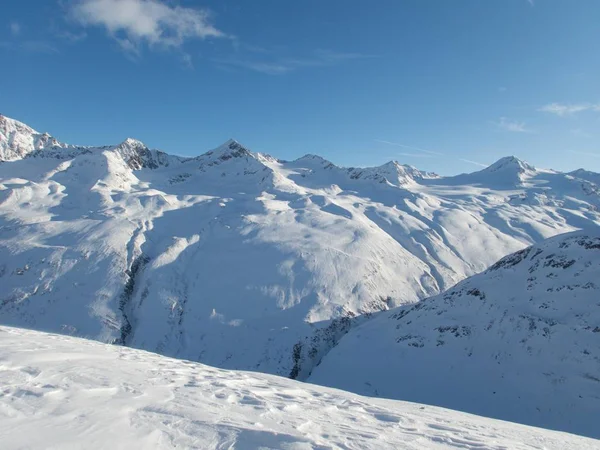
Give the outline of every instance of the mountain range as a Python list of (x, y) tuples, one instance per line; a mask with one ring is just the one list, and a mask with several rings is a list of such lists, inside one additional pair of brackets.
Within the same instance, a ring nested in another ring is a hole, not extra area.
[[(546, 375), (522, 368), (528, 386), (544, 379), (526, 401), (542, 410), (529, 423), (590, 434), (590, 423), (585, 418), (569, 424), (553, 409), (576, 391), (582, 396), (571, 408), (596, 413), (591, 405), (598, 391), (598, 336), (592, 319), (566, 318), (572, 309), (569, 292), (582, 292), (577, 312), (595, 319), (594, 247), (578, 259), (572, 256), (581, 249), (568, 239), (594, 239), (600, 219), (600, 175), (582, 169), (569, 173), (537, 168), (511, 155), (477, 172), (444, 178), (394, 161), (375, 168), (343, 168), (313, 154), (289, 162), (251, 151), (233, 139), (196, 157), (172, 156), (133, 139), (103, 147), (72, 146), (12, 119), (0, 115), (0, 324), (61, 333), (129, 346), (225, 368), (259, 371), (351, 389), (361, 393), (398, 397), (421, 392), (420, 401), (471, 411), (478, 398), (503, 395), (502, 409), (475, 408), (479, 413), (507, 419), (520, 418), (513, 389), (517, 375), (506, 375), (516, 360), (553, 364), (549, 353), (572, 362)], [(426, 380), (441, 384), (446, 374), (465, 385), (473, 384), (479, 367), (493, 368), (495, 354), (500, 360), (502, 379), (486, 378), (473, 393), (480, 397), (439, 394), (442, 384), (427, 393)], [(534, 245), (544, 253), (513, 266), (488, 269), (504, 257)], [(541, 264), (528, 276), (531, 265), (554, 252), (575, 263), (561, 270)], [(582, 228), (587, 235), (569, 235), (566, 241), (545, 239)], [(553, 346), (561, 335), (570, 341), (568, 350)], [(523, 280), (535, 276), (537, 281), (529, 292)], [(553, 401), (537, 401), (551, 392), (558, 396)], [(565, 386), (565, 396), (551, 386)], [(582, 283), (575, 279), (576, 266), (581, 273)], [(492, 324), (489, 333), (481, 329), (482, 324)]]
[(415, 304), (388, 311), (349, 332), (314, 371), (308, 381), (373, 396), (380, 396), (436, 405), (502, 419), (600, 437), (597, 419), (600, 415), (600, 248), (600, 228), (557, 236), (504, 258), (484, 272), (466, 279), (444, 293)]

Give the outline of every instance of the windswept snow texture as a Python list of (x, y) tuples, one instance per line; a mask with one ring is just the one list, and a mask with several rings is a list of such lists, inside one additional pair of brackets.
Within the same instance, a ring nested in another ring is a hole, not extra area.
[(146, 352), (69, 337), (11, 328), (0, 327), (0, 375), (2, 394), (0, 398), (0, 441), (3, 450), (30, 449), (128, 449), (177, 448), (254, 450), (259, 449), (294, 450), (323, 449), (493, 449), (530, 450), (534, 449), (579, 450), (597, 449), (600, 442), (582, 437), (493, 420), (439, 408), (404, 402), (367, 398), (334, 389), (308, 385), (291, 380), (262, 374), (221, 370), (195, 363), (172, 359)]
[(249, 369), (305, 379), (326, 353), (351, 328), (371, 314), (438, 294), (466, 277), (485, 269), (503, 256), (551, 236), (600, 222), (598, 185), (590, 172), (559, 173), (535, 168), (515, 158), (505, 158), (484, 171), (445, 178), (394, 162), (376, 168), (343, 169), (313, 154), (288, 163), (250, 150), (231, 140), (215, 150), (193, 158), (172, 157), (130, 138), (117, 146), (73, 147), (0, 115), (0, 323), (93, 338), (233, 369)]
[(467, 279), (441, 295), (385, 313), (349, 332), (314, 371), (309, 381), (369, 395), (400, 399), (441, 406), (481, 415), (600, 438), (600, 228), (555, 237), (504, 258), (485, 272)]

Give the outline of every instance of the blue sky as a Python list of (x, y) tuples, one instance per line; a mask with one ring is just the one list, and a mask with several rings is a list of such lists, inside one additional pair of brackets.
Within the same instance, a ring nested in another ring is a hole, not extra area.
[(600, 172), (600, 25), (600, 1), (594, 0), (307, 0), (300, 2), (273, 0), (178, 0), (4, 0), (0, 17), (0, 112), (71, 143), (91, 145), (121, 142), (126, 137), (136, 137), (151, 147), (182, 155), (199, 154), (233, 137), (252, 149), (289, 160), (313, 152), (342, 165), (377, 165), (392, 159), (444, 174), (473, 171), (502, 157), (513, 154), (538, 166), (569, 170), (581, 167)]

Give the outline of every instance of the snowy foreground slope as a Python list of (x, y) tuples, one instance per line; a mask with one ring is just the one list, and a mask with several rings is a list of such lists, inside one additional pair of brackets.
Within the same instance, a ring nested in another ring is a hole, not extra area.
[(304, 379), (344, 333), (371, 314), (438, 294), (466, 277), (484, 270), (503, 256), (557, 234), (600, 223), (598, 175), (583, 170), (568, 174), (535, 168), (513, 157), (505, 158), (479, 172), (444, 178), (393, 162), (369, 169), (342, 168), (311, 154), (290, 163), (248, 150), (234, 140), (195, 158), (180, 158), (151, 149), (131, 138), (118, 145), (91, 148), (71, 146), (0, 115), (0, 323), (93, 338), (233, 369), (250, 369)]
[(139, 449), (162, 448), (307, 450), (312, 449), (431, 449), (442, 448), (531, 450), (536, 449), (576, 450), (599, 449), (600, 441), (475, 416), (444, 409), (405, 402), (375, 399), (268, 375), (221, 370), (195, 363), (172, 359), (142, 351), (69, 337), (0, 326), (0, 442), (3, 450), (30, 449)]
[(309, 381), (360, 393), (436, 405), (496, 418), (600, 438), (600, 227), (552, 238), (503, 259), (483, 273), (469, 278), (442, 294), (419, 303), (387, 312), (349, 332), (314, 371)]

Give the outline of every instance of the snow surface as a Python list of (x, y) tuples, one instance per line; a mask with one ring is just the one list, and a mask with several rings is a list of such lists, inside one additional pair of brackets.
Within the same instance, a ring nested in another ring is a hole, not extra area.
[(221, 370), (195, 363), (172, 359), (146, 352), (69, 337), (0, 326), (0, 442), (3, 450), (30, 449), (141, 449), (162, 448), (307, 450), (312, 449), (493, 449), (530, 450), (537, 449), (576, 450), (599, 449), (600, 441), (475, 416), (444, 409), (405, 402), (367, 398), (341, 391), (262, 374)]
[(400, 399), (441, 406), (490, 417), (600, 438), (600, 228), (593, 228), (555, 237), (504, 258), (485, 272), (471, 277), (438, 296), (384, 313), (349, 332), (315, 369), (308, 381), (370, 395)]
[(232, 140), (209, 152), (193, 158), (172, 157), (130, 138), (118, 145), (99, 147), (71, 147), (14, 120), (0, 116), (0, 323), (93, 338), (232, 369), (249, 369), (304, 379), (346, 332), (375, 313), (430, 297), (485, 269), (503, 256), (554, 235), (600, 223), (600, 189), (589, 172), (560, 173), (537, 169), (511, 156), (480, 172), (444, 178), (393, 162), (374, 168), (341, 168), (313, 154), (288, 163), (253, 151)]

